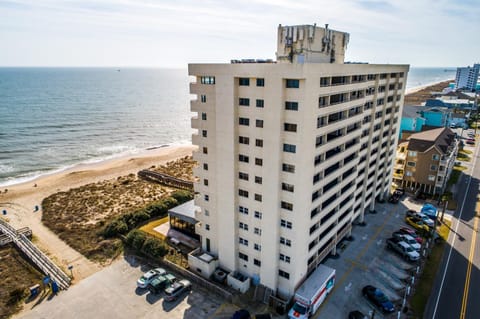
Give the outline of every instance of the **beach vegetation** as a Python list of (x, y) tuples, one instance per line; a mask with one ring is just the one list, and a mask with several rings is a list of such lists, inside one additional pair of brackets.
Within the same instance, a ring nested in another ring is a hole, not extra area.
[(25, 259), (23, 257), (13, 245), (7, 243), (7, 245), (0, 247), (0, 261), (1, 259), (0, 276), (2, 279), (2, 283), (0, 286), (0, 318), (8, 318), (22, 308), (22, 303), (29, 294), (29, 287), (30, 287), (36, 284), (40, 284), (43, 277), (41, 273), (35, 268)]
[(168, 253), (169, 248), (167, 244), (162, 240), (149, 235), (141, 230), (135, 229), (126, 235), (125, 241), (127, 244), (136, 250), (154, 258), (160, 258), (164, 256)]
[[(133, 174), (107, 180), (89, 184), (56, 193), (44, 199), (42, 203), (42, 222), (69, 245), (91, 260), (103, 263), (119, 255), (122, 251), (123, 247), (121, 239), (134, 229), (145, 224), (149, 220), (167, 217), (168, 210), (173, 207), (193, 198), (193, 192), (173, 188), (139, 178)], [(154, 168), (175, 177), (193, 181), (193, 168), (194, 162), (189, 156)], [(156, 245), (149, 243), (147, 250)]]

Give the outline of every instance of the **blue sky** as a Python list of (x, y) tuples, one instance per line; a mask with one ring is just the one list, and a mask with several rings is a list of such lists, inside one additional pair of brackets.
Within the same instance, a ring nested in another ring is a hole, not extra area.
[(277, 25), (314, 24), (323, 26), (327, 22), (330, 28), (351, 33), (346, 60), (376, 63), (399, 63), (417, 66), (465, 66), (480, 61), (480, 6), (478, 0), (447, 1), (443, 0), (329, 0), (253, 0), (247, 1), (183, 0), (0, 0), (0, 66), (133, 66), (186, 67), (187, 63), (210, 62), (222, 63), (241, 58), (275, 58)]

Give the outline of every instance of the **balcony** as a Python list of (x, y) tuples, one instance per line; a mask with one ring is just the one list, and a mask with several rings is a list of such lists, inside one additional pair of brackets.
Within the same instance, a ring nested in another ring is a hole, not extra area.
[(239, 272), (235, 271), (228, 274), (227, 279), (227, 285), (242, 293), (244, 293), (249, 289), (250, 285), (250, 277), (244, 275)]
[(405, 152), (399, 152), (397, 151), (395, 155), (396, 159), (401, 160), (405, 160), (407, 156), (407, 153)]

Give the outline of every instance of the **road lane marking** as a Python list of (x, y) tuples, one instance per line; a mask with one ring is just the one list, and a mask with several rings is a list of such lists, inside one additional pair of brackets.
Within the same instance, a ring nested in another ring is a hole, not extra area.
[[(449, 236), (454, 236), (452, 242), (447, 259), (445, 269), (442, 278), (440, 288), (438, 293), (436, 302), (434, 308), (432, 319), (435, 319), (438, 306), (443, 287), (451, 256), (455, 241), (457, 237), (454, 234), (458, 234), (458, 228), (463, 212), (463, 210), (467, 195), (470, 188), (470, 184), (475, 167), (478, 155), (478, 148), (475, 149), (474, 160), (471, 169), (471, 175), (468, 176), (468, 183), (467, 187), (462, 203), (459, 216), (457, 220), (457, 224), (456, 224), (454, 233), (453, 235), (451, 232)], [(448, 238), (447, 241), (448, 244)]]
[(471, 274), (473, 259), (475, 251), (475, 246), (477, 229), (478, 225), (478, 218), (474, 217), (475, 220), (472, 232), (472, 237), (469, 256), (466, 277), (462, 302), (462, 306), (460, 314), (460, 319), (464, 319), (465, 317), (468, 298), (468, 294)]

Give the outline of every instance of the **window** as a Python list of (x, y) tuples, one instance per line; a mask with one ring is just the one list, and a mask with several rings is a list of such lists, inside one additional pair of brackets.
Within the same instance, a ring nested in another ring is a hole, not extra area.
[(261, 229), (256, 227), (254, 229), (254, 234), (261, 236)]
[(297, 124), (288, 123), (284, 123), (284, 131), (291, 132), (297, 132)]
[(248, 215), (248, 209), (247, 207), (239, 206), (239, 212), (243, 214)]
[(243, 245), (248, 246), (248, 240), (243, 238), (239, 237), (239, 243)]
[(207, 137), (207, 130), (202, 130), (202, 137)]
[(431, 165), (430, 168), (431, 171), (437, 171), (437, 166), (435, 165)]
[(264, 100), (262, 99), (256, 99), (256, 107), (260, 108), (264, 108)]
[(264, 78), (257, 78), (256, 81), (256, 86), (259, 87), (264, 87)]
[(256, 139), (255, 144), (257, 147), (263, 147), (263, 140), (261, 139)]
[(319, 98), (319, 108), (324, 107), (328, 105), (328, 97), (326, 96), (322, 96), (320, 97)]
[(256, 176), (255, 177), (255, 183), (260, 184), (262, 184), (262, 177)]
[(205, 224), (205, 228), (208, 232), (210, 229), (210, 225), (209, 224)]
[(440, 161), (440, 156), (437, 154), (433, 154), (432, 156), (432, 160), (438, 161), (439, 159)]
[(279, 258), (282, 262), (283, 261), (287, 263), (290, 263), (290, 257), (282, 254), (280, 254)]
[(239, 172), (239, 179), (248, 181), (249, 180), (249, 176), (248, 174), (243, 172)]
[(413, 173), (410, 171), (405, 171), (405, 176), (409, 177), (413, 176)]
[(286, 79), (286, 88), (299, 88), (299, 80), (297, 79)]
[(282, 166), (282, 171), (292, 173), (296, 172), (295, 171), (295, 165), (287, 164), (283, 163)]
[(249, 163), (249, 157), (245, 155), (241, 154), (239, 154), (239, 160), (240, 162)]
[(290, 247), (291, 247), (291, 240), (287, 239), (283, 237), (280, 237), (280, 244)]
[(254, 245), (254, 249), (258, 251), (261, 251), (261, 245), (256, 243)]
[(206, 170), (208, 170), (208, 163), (204, 163), (203, 165), (203, 169)]
[(249, 196), (249, 195), (248, 191), (241, 189), (239, 189), (238, 192), (239, 196), (248, 198)]
[(281, 224), (280, 226), (285, 228), (292, 229), (292, 223), (283, 219), (281, 219)]
[(202, 151), (203, 149), (203, 154), (208, 154), (208, 148), (207, 147), (203, 147)]
[(205, 209), (204, 212), (205, 216), (209, 216), (209, 211)]
[(250, 101), (249, 98), (239, 98), (239, 105), (244, 106), (248, 106), (250, 105)]
[(435, 175), (428, 175), (428, 180), (431, 181), (435, 181), (435, 177), (436, 179)]
[(209, 201), (209, 195), (204, 195), (204, 199), (205, 201)]
[(281, 201), (281, 208), (291, 211), (293, 210), (293, 204), (283, 201)]
[(254, 265), (260, 267), (261, 265), (261, 261), (260, 261), (256, 259), (254, 259)]
[(408, 151), (408, 156), (415, 157), (417, 156), (417, 151)]
[(279, 270), (278, 275), (279, 273), (279, 276), (284, 278), (288, 280), (289, 278), (289, 273), (282, 270)]
[(249, 86), (249, 78), (239, 78), (239, 86)]
[(415, 167), (416, 165), (416, 163), (414, 162), (408, 161), (407, 164), (407, 166), (411, 167)]
[(261, 120), (257, 119), (256, 122), (256, 127), (263, 128), (263, 120)]
[(282, 190), (284, 190), (290, 192), (294, 192), (294, 185), (286, 183), (282, 183)]
[(260, 166), (264, 165), (263, 164), (263, 159), (259, 158), (255, 158), (255, 165)]
[(244, 254), (240, 252), (239, 253), (239, 258), (243, 260), (248, 262), (248, 255)]
[(215, 83), (215, 77), (213, 76), (201, 76), (200, 81), (201, 79), (201, 84), (214, 85)]
[(202, 103), (206, 103), (206, 95), (201, 95), (201, 101)]
[(244, 230), (247, 231), (248, 231), (248, 224), (247, 224), (240, 222), (239, 223), (239, 228)]
[(261, 202), (262, 202), (262, 195), (260, 194), (255, 194), (254, 197), (255, 200)]
[(254, 217), (261, 220), (262, 218), (262, 213), (258, 211), (255, 211), (254, 213)]
[(239, 136), (239, 142), (240, 144), (244, 144), (248, 145), (249, 143), (249, 137)]
[(320, 86), (322, 87), (329, 86), (330, 82), (330, 78), (326, 77), (321, 77), (320, 80)]
[(296, 153), (296, 145), (288, 144), (283, 144), (283, 151), (286, 152), (292, 153)]
[(298, 109), (298, 102), (286, 101), (285, 104), (285, 109), (288, 110), (292, 110), (297, 111)]
[(201, 119), (203, 120), (207, 120), (207, 114), (203, 112), (201, 114)]
[(249, 119), (247, 118), (240, 117), (239, 120), (239, 125), (249, 126)]
[(208, 179), (204, 179), (203, 182), (205, 186), (208, 186)]

